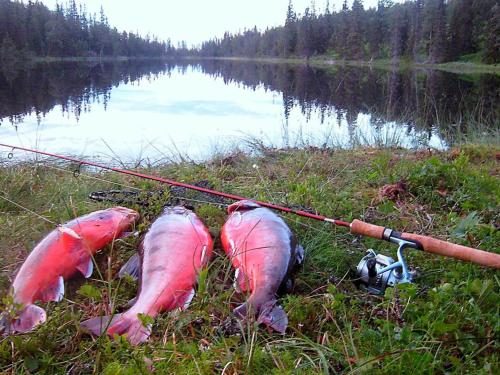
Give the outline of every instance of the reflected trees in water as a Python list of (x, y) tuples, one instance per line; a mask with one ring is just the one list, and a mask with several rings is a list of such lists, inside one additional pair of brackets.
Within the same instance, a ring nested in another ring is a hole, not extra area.
[(306, 65), (269, 64), (250, 62), (219, 60), (183, 60), (178, 61), (139, 61), (95, 63), (61, 63), (37, 64), (31, 69), (22, 70), (10, 75), (6, 73), (0, 74), (0, 119), (8, 119), (14, 126), (22, 123), (23, 117), (35, 113), (40, 119), (57, 105), (61, 106), (64, 113), (69, 113), (78, 118), (82, 112), (90, 111), (93, 103), (100, 103), (105, 107), (110, 99), (113, 87), (124, 84), (137, 84), (142, 78), (155, 79), (162, 75), (168, 76), (174, 71), (184, 75), (193, 69), (223, 80), (224, 84), (235, 84), (254, 90), (258, 88), (278, 92), (282, 95), (285, 126), (294, 108), (300, 109), (307, 123), (313, 113), (319, 114), (321, 121), (346, 122), (350, 133), (355, 131), (357, 118), (361, 114), (370, 115), (370, 125), (378, 129), (389, 123), (404, 127), (408, 133), (414, 130), (430, 134), (435, 131), (452, 143), (452, 135), (478, 125), (485, 129), (498, 129), (500, 89), (500, 78), (495, 75), (462, 75), (426, 69), (405, 71), (347, 67), (320, 68)]

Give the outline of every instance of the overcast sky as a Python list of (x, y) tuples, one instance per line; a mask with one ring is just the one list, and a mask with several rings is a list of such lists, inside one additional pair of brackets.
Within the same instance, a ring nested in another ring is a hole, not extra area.
[[(255, 24), (260, 30), (268, 26), (283, 25), (289, 0), (140, 0), (76, 0), (85, 5), (90, 13), (98, 13), (102, 5), (111, 25), (116, 27), (121, 31), (138, 31), (143, 35), (150, 33), (155, 35), (162, 39), (171, 38), (174, 42), (185, 40), (190, 44), (196, 44), (216, 36), (222, 36), (225, 31), (236, 32), (245, 28), (252, 28)], [(294, 7), (297, 13), (303, 13), (304, 9), (311, 5), (311, 0), (293, 0)], [(315, 0), (317, 10), (322, 12), (325, 8), (326, 0)], [(336, 10), (340, 9), (343, 0), (330, 0), (330, 8), (334, 6)], [(42, 0), (49, 8), (54, 9), (57, 0)], [(364, 0), (365, 7), (376, 6), (377, 0)], [(65, 4), (67, 0), (58, 0), (59, 3)], [(353, 0), (347, 0), (350, 5)]]

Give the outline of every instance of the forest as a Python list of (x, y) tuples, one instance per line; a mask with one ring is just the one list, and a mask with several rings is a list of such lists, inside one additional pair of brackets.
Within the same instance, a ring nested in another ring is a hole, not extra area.
[(362, 0), (354, 0), (350, 9), (346, 0), (339, 11), (334, 11), (327, 1), (325, 10), (319, 11), (314, 2), (300, 14), (296, 12), (290, 0), (284, 26), (269, 28), (262, 32), (254, 28), (235, 34), (226, 32), (222, 38), (216, 38), (205, 42), (197, 52), (202, 56), (211, 57), (277, 57), (281, 58), (325, 56), (332, 59), (359, 60), (368, 60), (381, 59), (396, 61), (406, 60), (415, 62), (432, 64), (453, 61), (464, 61), (493, 64), (500, 62), (500, 6), (497, 0), (415, 0), (396, 3), (390, 0), (379, 0), (377, 7), (365, 9)]
[(99, 14), (89, 14), (84, 5), (77, 5), (76, 0), (70, 0), (64, 5), (58, 4), (55, 10), (50, 10), (39, 1), (0, 0), (0, 65), (4, 68), (29, 59), (53, 57), (109, 58), (124, 57), (178, 57), (187, 56), (216, 57), (263, 57), (298, 58), (325, 57), (331, 59), (354, 60), (386, 60), (394, 62), (407, 61), (432, 64), (453, 61), (494, 64), (500, 62), (500, 6), (498, 0), (414, 0), (396, 3), (391, 0), (379, 0), (377, 7), (365, 9), (362, 0), (354, 0), (350, 8), (345, 0), (340, 10), (335, 10), (328, 2), (323, 10), (318, 9), (314, 1), (301, 13), (296, 12), (290, 0), (283, 26), (268, 28), (262, 32), (255, 27), (233, 34), (228, 31), (220, 38), (214, 38), (190, 49), (184, 41), (174, 46), (170, 40), (163, 41), (148, 35), (144, 37), (137, 33), (121, 32), (110, 25), (102, 7)]
[(101, 57), (159, 57), (168, 55), (174, 51), (170, 41), (165, 42), (150, 36), (142, 37), (137, 33), (121, 32), (111, 26), (102, 8), (99, 15), (89, 14), (84, 7), (71, 0), (64, 5), (58, 4), (55, 10), (49, 10), (45, 5), (38, 1), (29, 1), (25, 3), (20, 1), (0, 0), (0, 63), (3, 67), (15, 64), (19, 61), (31, 59), (37, 57)]

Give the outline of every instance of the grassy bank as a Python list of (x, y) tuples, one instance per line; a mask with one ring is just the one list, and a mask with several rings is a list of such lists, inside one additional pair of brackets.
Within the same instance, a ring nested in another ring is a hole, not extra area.
[(2, 63), (0, 67), (0, 72), (10, 72), (25, 69), (31, 69), (37, 64), (68, 62), (75, 63), (107, 63), (133, 61), (166, 61), (172, 58), (160, 57), (129, 57), (125, 56), (81, 57), (76, 56), (72, 57), (43, 57), (35, 56), (19, 58), (19, 57), (12, 56), (12, 57), (0, 59)]
[[(280, 58), (260, 57), (256, 58), (238, 57), (215, 57), (201, 58), (212, 60), (250, 61), (262, 63), (274, 64), (278, 63), (297, 64), (307, 64), (320, 67), (337, 66), (346, 66), (369, 67), (391, 70), (395, 68), (400, 69), (432, 69), (446, 71), (453, 73), (463, 73), (478, 74), (483, 73), (500, 74), (500, 65), (491, 65), (474, 62), (462, 62), (460, 61), (437, 64), (423, 63), (417, 63), (407, 60), (401, 60), (396, 63), (388, 59), (382, 59), (370, 61), (356, 60), (337, 60), (329, 58), (326, 56), (317, 56), (309, 59), (296, 57), (284, 58)], [(171, 57), (128, 57), (124, 56), (106, 57), (99, 57), (34, 57), (22, 60), (16, 60), (11, 64), (26, 66), (36, 63), (65, 62), (108, 62), (146, 60), (176, 60)], [(179, 59), (195, 60), (199, 60), (199, 57), (186, 56)]]
[(231, 57), (213, 58), (208, 59), (216, 59), (238, 61), (249, 61), (265, 63), (307, 64), (320, 67), (335, 66), (335, 65), (342, 66), (372, 67), (374, 68), (391, 70), (395, 68), (400, 69), (433, 69), (451, 72), (452, 73), (481, 73), (500, 74), (500, 65), (491, 65), (474, 62), (451, 62), (438, 64), (422, 63), (417, 63), (406, 60), (401, 60), (394, 64), (391, 60), (383, 59), (370, 61), (354, 60), (337, 60), (329, 58), (325, 56), (319, 56), (308, 59), (302, 58), (268, 58), (264, 57), (260, 58)]
[(152, 60), (168, 60), (172, 58), (157, 56), (159, 57), (138, 57), (116, 56), (104, 56), (102, 57), (97, 56), (93, 57), (34, 57), (30, 62), (39, 63), (62, 62), (112, 62), (129, 61)]
[[(420, 273), (416, 283), (389, 290), (381, 297), (372, 296), (354, 288), (352, 270), (369, 247), (395, 257), (395, 248), (376, 240), (357, 238), (327, 224), (290, 216), (284, 216), (306, 250), (306, 262), (297, 277), (294, 291), (280, 300), (289, 317), (289, 327), (285, 336), (269, 333), (252, 325), (241, 327), (227, 320), (239, 298), (231, 288), (233, 271), (216, 241), (216, 255), (207, 271), (201, 275), (197, 293), (188, 311), (164, 314), (154, 323), (152, 339), (148, 344), (133, 348), (125, 340), (111, 341), (106, 337), (94, 340), (79, 331), (79, 321), (115, 309), (123, 309), (127, 301), (135, 295), (137, 286), (129, 280), (119, 281), (115, 276), (121, 264), (135, 251), (139, 240), (133, 237), (118, 241), (96, 258), (98, 270), (88, 282), (80, 279), (68, 283), (66, 298), (59, 304), (46, 304), (49, 317), (47, 323), (30, 334), (0, 340), (0, 373), (82, 373), (129, 374), (148, 373), (152, 367), (160, 373), (226, 374), (317, 373), (461, 373), (492, 374), (500, 372), (498, 336), (500, 332), (500, 281), (498, 272), (469, 264), (413, 251), (408, 262)], [(184, 163), (161, 166), (147, 172), (185, 182), (208, 181), (213, 188), (303, 209), (312, 208), (323, 214), (348, 220), (361, 218), (369, 222), (412, 232), (422, 233), (500, 253), (499, 210), (500, 203), (499, 164), (500, 147), (496, 146), (464, 146), (447, 152), (362, 149), (354, 151), (308, 150), (262, 150), (261, 156), (249, 156), (239, 153), (216, 158), (205, 164)], [(74, 166), (24, 164), (0, 167), (0, 194), (55, 223), (64, 222), (74, 217), (110, 205), (87, 200), (89, 192), (126, 186), (147, 191), (159, 191), (159, 184), (110, 173), (99, 173), (84, 169), (78, 179), (73, 176)], [(0, 198), (0, 294), (4, 297), (14, 273), (30, 250), (54, 225)], [(216, 238), (226, 216), (224, 210), (216, 205), (190, 201)], [(143, 215), (137, 230), (144, 231), (159, 212), (169, 194), (152, 196), (149, 208), (135, 206)], [(383, 187), (403, 180), (405, 188), (391, 195)], [(188, 194), (197, 201), (207, 201), (208, 197)]]

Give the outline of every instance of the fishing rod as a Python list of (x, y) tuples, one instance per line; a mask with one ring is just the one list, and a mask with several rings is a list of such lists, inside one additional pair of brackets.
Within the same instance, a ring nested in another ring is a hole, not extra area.
[(362, 259), (357, 268), (358, 276), (368, 291), (379, 294), (383, 292), (386, 287), (399, 283), (412, 282), (414, 275), (409, 269), (404, 258), (403, 249), (412, 248), (485, 266), (500, 269), (500, 254), (485, 251), (444, 241), (427, 236), (411, 233), (401, 233), (392, 229), (364, 222), (356, 219), (349, 223), (342, 220), (330, 218), (325, 216), (261, 201), (246, 198), (238, 195), (222, 192), (169, 179), (105, 165), (98, 163), (34, 149), (0, 143), (1, 147), (12, 149), (7, 156), (12, 159), (14, 150), (19, 150), (73, 162), (79, 165), (79, 169), (75, 171), (75, 175), (79, 175), (81, 166), (85, 165), (137, 177), (201, 192), (237, 201), (248, 200), (271, 209), (333, 224), (333, 225), (350, 228), (350, 233), (387, 241), (398, 245), (397, 256), (397, 261), (380, 254), (376, 254), (373, 250), (369, 250), (367, 255)]

